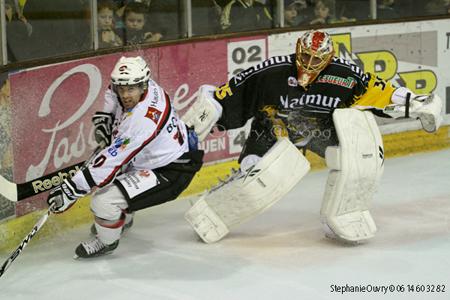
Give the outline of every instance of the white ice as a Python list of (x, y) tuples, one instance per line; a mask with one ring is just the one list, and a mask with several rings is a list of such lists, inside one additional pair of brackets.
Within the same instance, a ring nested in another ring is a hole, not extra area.
[[(122, 239), (114, 254), (91, 260), (72, 260), (73, 252), (78, 243), (88, 237), (89, 226), (85, 225), (64, 233), (50, 240), (31, 242), (0, 280), (0, 299), (75, 299), (105, 299), (109, 300), (142, 299), (206, 299), (210, 300), (229, 299), (307, 299), (450, 299), (450, 149), (442, 151), (387, 160), (381, 185), (372, 203), (372, 212), (378, 227), (377, 236), (367, 244), (356, 246), (347, 246), (325, 239), (319, 221), (319, 212), (327, 170), (312, 172), (286, 197), (264, 214), (234, 230), (226, 239), (211, 245), (201, 244), (182, 216), (190, 205), (188, 200), (175, 201), (137, 213), (134, 226)], [(356, 286), (380, 286), (399, 285), (405, 287), (406, 292), (374, 292), (341, 294), (332, 291), (331, 285), (347, 285)], [(445, 293), (407, 292), (407, 285), (421, 286), (445, 285)]]

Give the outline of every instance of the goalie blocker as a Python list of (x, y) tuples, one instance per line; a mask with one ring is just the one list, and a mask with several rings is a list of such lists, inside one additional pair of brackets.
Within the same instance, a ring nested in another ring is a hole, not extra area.
[(320, 213), (326, 236), (350, 243), (362, 242), (371, 238), (375, 235), (377, 228), (369, 210), (370, 203), (377, 187), (384, 168), (384, 156), (382, 139), (379, 129), (371, 112), (348, 108), (346, 109), (336, 109), (333, 114), (333, 119), (339, 141), (339, 146), (327, 147), (325, 156), (327, 165), (330, 169)]
[(188, 127), (193, 127), (196, 134), (197, 134), (199, 141), (203, 141), (210, 132), (213, 127), (221, 116), (222, 112), (222, 106), (215, 100), (213, 95), (216, 87), (209, 85), (202, 85), (199, 89), (197, 94), (197, 98), (195, 102), (189, 107), (185, 113), (181, 118)]
[(280, 138), (264, 156), (255, 165), (244, 172), (240, 171), (233, 175), (225, 183), (205, 194), (195, 203), (185, 215), (186, 219), (205, 243), (212, 243), (218, 241), (228, 234), (231, 228), (261, 213), (279, 200), (293, 188), (306, 174), (310, 168), (310, 164), (298, 149), (286, 138)]

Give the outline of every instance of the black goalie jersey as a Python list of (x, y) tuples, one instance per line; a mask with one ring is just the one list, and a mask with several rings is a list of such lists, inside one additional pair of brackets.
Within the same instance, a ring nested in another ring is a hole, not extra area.
[[(264, 123), (267, 118), (259, 116), (262, 114), (269, 115), (268, 108), (276, 112), (276, 117), (281, 118), (288, 129), (290, 139), (299, 147), (304, 147), (324, 157), (325, 146), (337, 144), (337, 138), (333, 127), (332, 114), (334, 109), (352, 107), (360, 109), (369, 109), (381, 111), (386, 105), (391, 104), (391, 96), (394, 90), (391, 84), (372, 74), (363, 72), (359, 67), (343, 59), (334, 57), (331, 62), (318, 76), (315, 81), (305, 88), (299, 85), (297, 81), (297, 68), (295, 64), (295, 54), (273, 57), (238, 74), (216, 90), (215, 97), (223, 107), (222, 117), (218, 124), (227, 129), (241, 128), (250, 118), (255, 117), (255, 122), (261, 124), (252, 124), (252, 131), (265, 127)], [(253, 139), (250, 133), (249, 140)]]

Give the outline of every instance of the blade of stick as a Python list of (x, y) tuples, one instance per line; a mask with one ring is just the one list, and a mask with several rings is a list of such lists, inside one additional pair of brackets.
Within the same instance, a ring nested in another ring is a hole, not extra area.
[(2, 176), (0, 174), (0, 194), (7, 198), (9, 200), (13, 202), (17, 202), (18, 201), (18, 197), (17, 186), (16, 184), (9, 181)]

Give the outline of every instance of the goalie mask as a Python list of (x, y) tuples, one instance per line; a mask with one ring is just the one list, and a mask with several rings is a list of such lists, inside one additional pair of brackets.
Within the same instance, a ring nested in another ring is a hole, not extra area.
[(150, 78), (151, 73), (149, 68), (145, 60), (142, 57), (138, 56), (136, 57), (121, 57), (115, 66), (111, 74), (111, 82), (114, 88), (115, 86), (132, 85), (138, 85), (142, 84), (143, 89), (146, 90), (147, 88), (147, 83)]
[(328, 66), (335, 52), (334, 51), (331, 37), (325, 32), (317, 30), (311, 30), (300, 37), (297, 42), (296, 49), (296, 64), (298, 72), (298, 82), (300, 86), (305, 87), (312, 83), (323, 69)]

